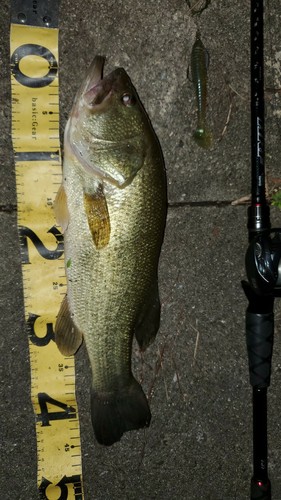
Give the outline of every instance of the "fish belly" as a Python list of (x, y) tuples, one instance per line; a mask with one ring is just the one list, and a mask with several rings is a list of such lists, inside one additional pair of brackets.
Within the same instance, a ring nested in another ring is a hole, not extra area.
[[(104, 248), (97, 249), (93, 241), (84, 207), (84, 198), (85, 184), (88, 190), (92, 181), (86, 181), (73, 165), (66, 164), (64, 170), (65, 185), (69, 215), (69, 223), (65, 235), (65, 253), (67, 280), (67, 298), (70, 312), (75, 325), (83, 334), (92, 369), (92, 420), (95, 433), (99, 443), (111, 444), (119, 439), (125, 431), (149, 425), (150, 411), (141, 387), (131, 373), (131, 348), (133, 334), (157, 280), (157, 269), (165, 222), (165, 182), (163, 174), (157, 187), (144, 168), (135, 178), (131, 184), (124, 189), (104, 184), (104, 191), (107, 202), (110, 224), (110, 240)], [(98, 181), (93, 179), (93, 188)]]

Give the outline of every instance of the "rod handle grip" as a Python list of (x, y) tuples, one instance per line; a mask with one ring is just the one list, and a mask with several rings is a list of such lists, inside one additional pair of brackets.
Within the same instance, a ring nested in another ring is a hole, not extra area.
[(262, 314), (253, 313), (248, 311), (246, 313), (246, 338), (248, 355), (250, 378), (250, 382), (253, 387), (267, 387), (270, 385), (271, 365), (273, 346), (274, 320), (274, 316), (273, 312)]

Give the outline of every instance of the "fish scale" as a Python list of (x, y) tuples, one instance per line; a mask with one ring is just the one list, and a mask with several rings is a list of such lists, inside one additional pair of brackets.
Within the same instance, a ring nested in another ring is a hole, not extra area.
[[(155, 266), (155, 262), (158, 257), (158, 251), (156, 256), (151, 255), (153, 248), (153, 242), (147, 232), (148, 242), (144, 244), (144, 235), (140, 227), (136, 227), (137, 235), (132, 230), (131, 225), (135, 225), (136, 217), (135, 213), (141, 212), (142, 196), (137, 195), (142, 192), (139, 185), (140, 181), (136, 178), (136, 185), (131, 185), (131, 194), (117, 191), (112, 200), (108, 200), (109, 212), (111, 224), (111, 239), (109, 245), (101, 251), (96, 250), (92, 242), (86, 218), (82, 212), (80, 217), (73, 217), (73, 226), (70, 224), (65, 236), (65, 245), (71, 247), (70, 256), (72, 263), (71, 267), (67, 269), (68, 280), (72, 280), (77, 286), (72, 291), (70, 303), (75, 303), (74, 321), (81, 326), (93, 368), (93, 378), (96, 384), (101, 375), (107, 379), (108, 375), (96, 368), (98, 361), (94, 359), (100, 354), (94, 345), (99, 342), (100, 331), (108, 331), (106, 338), (110, 346), (109, 353), (124, 350), (129, 352), (131, 334), (138, 308), (145, 301), (144, 292), (151, 279), (151, 271)], [(66, 167), (67, 184), (66, 189), (70, 198), (77, 196), (77, 180), (71, 164), (69, 173)], [(122, 339), (114, 337), (112, 330), (116, 322), (117, 317), (119, 321), (118, 328), (122, 330), (122, 335), (127, 336), (127, 344), (122, 343)], [(152, 203), (149, 207), (149, 194), (146, 189), (146, 209), (149, 213), (154, 211), (154, 192), (151, 193)], [(118, 206), (120, 194), (123, 199), (123, 210), (114, 211), (116, 196)], [(72, 234), (80, 232), (80, 237), (76, 246), (72, 240)], [(134, 301), (128, 302), (124, 289), (130, 290), (130, 296)], [(137, 243), (142, 247), (140, 256), (134, 249)], [(155, 222), (157, 232), (157, 221), (149, 219), (145, 221), (153, 228), (152, 223)], [(81, 254), (80, 239), (83, 240), (83, 249), (84, 259)], [(102, 306), (97, 300), (101, 293), (103, 298)], [(93, 329), (95, 324), (96, 336), (92, 343)], [(115, 357), (110, 362), (111, 367), (116, 364)], [(123, 358), (116, 356), (118, 364)], [(125, 361), (127, 369), (129, 355)], [(119, 312), (125, 309), (122, 317)], [(142, 272), (145, 264), (149, 266)], [(77, 215), (75, 206), (73, 215)]]
[[(88, 79), (76, 98), (65, 134), (65, 153), (62, 190), (58, 198), (65, 201), (68, 208), (61, 211), (67, 215), (67, 221), (60, 222), (66, 229), (64, 235), (67, 282), (67, 297), (58, 316), (56, 331), (56, 342), (62, 352), (76, 350), (80, 342), (79, 332), (83, 334), (92, 369), (92, 395), (91, 406), (93, 426), (98, 442), (109, 445), (120, 439), (124, 432), (148, 425), (150, 421), (150, 412), (147, 401), (141, 387), (132, 375), (131, 366), (132, 339), (135, 334), (141, 348), (145, 348), (154, 338), (159, 327), (160, 309), (157, 279), (158, 261), (165, 228), (167, 200), (165, 171), (161, 149), (149, 120), (125, 71), (119, 68), (97, 83)], [(61, 327), (68, 316), (68, 329)], [(56, 210), (60, 221), (59, 199)], [(102, 62), (99, 57), (95, 63), (101, 66)]]

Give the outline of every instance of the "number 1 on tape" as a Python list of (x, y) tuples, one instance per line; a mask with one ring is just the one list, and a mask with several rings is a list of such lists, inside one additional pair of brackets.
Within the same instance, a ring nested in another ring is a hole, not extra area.
[(61, 163), (59, 133), (58, 43), (58, 2), (40, 0), (36, 2), (12, 0), (11, 47), (12, 123), (12, 134), (15, 159), (18, 212), (18, 222), (22, 263), (26, 320), (28, 333), (31, 370), (31, 396), (36, 418), (36, 426), (38, 465), (38, 488), (41, 498), (52, 500), (83, 500), (80, 436), (77, 404), (75, 397), (75, 370), (73, 357), (62, 357), (54, 342), (54, 322), (66, 289), (63, 256), (63, 237), (54, 219), (53, 204), (61, 179)]

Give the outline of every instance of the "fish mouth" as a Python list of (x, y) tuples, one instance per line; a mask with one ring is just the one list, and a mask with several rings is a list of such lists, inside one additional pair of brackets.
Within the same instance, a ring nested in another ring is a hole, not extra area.
[(103, 109), (110, 98), (114, 94), (124, 89), (124, 93), (128, 92), (132, 92), (132, 86), (129, 78), (125, 70), (119, 67), (114, 69), (109, 75), (103, 76), (103, 71), (106, 59), (102, 56), (96, 56), (90, 66), (85, 80), (77, 91), (73, 104), (71, 114), (72, 118), (76, 117), (77, 118), (83, 109), (83, 107), (87, 109), (91, 112), (100, 111)]
[(132, 91), (130, 81), (124, 69), (119, 67), (114, 69), (113, 71), (104, 77), (103, 72), (105, 62), (105, 58), (101, 56), (96, 56), (93, 61), (89, 69), (88, 75), (83, 89), (80, 95), (82, 94), (83, 104), (92, 112), (100, 111), (103, 110), (113, 94), (118, 93), (124, 88), (124, 93)]
[(96, 85), (99, 81), (103, 79), (103, 71), (106, 59), (104, 56), (98, 56), (100, 55), (96, 56), (95, 56), (88, 70), (87, 78), (86, 78), (84, 91), (87, 92), (92, 86)]
[(111, 96), (112, 92), (113, 79), (111, 78), (111, 74), (104, 78), (103, 75), (103, 71), (105, 62), (105, 58), (101, 56), (96, 56), (93, 61), (90, 67), (85, 87), (83, 90), (83, 101), (86, 106), (91, 110), (96, 109), (94, 110), (100, 109)]

